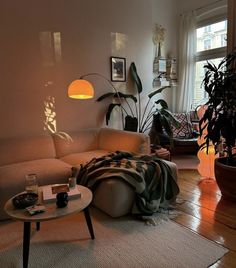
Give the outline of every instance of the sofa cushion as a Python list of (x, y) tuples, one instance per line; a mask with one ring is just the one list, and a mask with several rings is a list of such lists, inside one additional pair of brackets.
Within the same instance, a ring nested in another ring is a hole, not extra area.
[(193, 129), (192, 124), (190, 118), (190, 113), (173, 113), (174, 117), (179, 121), (181, 125), (180, 128), (175, 128), (174, 126), (172, 127), (173, 133), (173, 137), (176, 138), (187, 138), (185, 139), (192, 138), (193, 136)]
[(81, 164), (84, 164), (89, 161), (93, 158), (95, 158), (103, 156), (109, 153), (108, 151), (102, 150), (94, 150), (92, 151), (85, 152), (81, 153), (78, 153), (70, 154), (61, 158), (60, 159), (65, 162), (73, 166), (77, 166)]
[(43, 135), (41, 136), (37, 136), (17, 138), (10, 138), (0, 139), (0, 166), (15, 163), (39, 159), (50, 158), (55, 158), (55, 151), (52, 137), (48, 135)]
[(99, 130), (97, 129), (87, 129), (85, 130), (81, 130), (76, 132), (66, 133), (56, 133), (52, 135), (54, 140), (55, 148), (57, 157), (60, 158), (67, 155), (75, 153), (79, 153), (94, 150), (98, 148), (98, 138), (97, 140)]
[(0, 167), (0, 192), (1, 196), (0, 211), (0, 219), (7, 218), (7, 217), (3, 209), (5, 202), (11, 197), (17, 194), (25, 189), (25, 175), (31, 173), (35, 173), (37, 176), (39, 185), (42, 185), (58, 183), (64, 183), (68, 181), (68, 179), (71, 175), (71, 167), (69, 164), (65, 163), (60, 160), (56, 159), (42, 159), (24, 162), (3, 166)]
[(126, 151), (141, 154), (145, 154), (150, 153), (150, 143), (149, 136), (143, 133), (131, 132), (129, 131), (117, 130), (109, 128), (101, 128), (99, 135), (98, 141), (98, 145), (99, 149), (101, 149), (114, 152), (118, 150), (119, 151)]

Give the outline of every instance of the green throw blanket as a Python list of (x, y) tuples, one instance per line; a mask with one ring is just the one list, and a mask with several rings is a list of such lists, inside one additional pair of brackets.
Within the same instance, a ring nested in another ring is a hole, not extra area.
[(81, 166), (77, 174), (77, 183), (88, 187), (94, 191), (96, 187), (102, 180), (110, 178), (117, 178), (125, 181), (133, 187), (136, 194), (132, 210), (132, 214), (146, 215), (150, 215), (162, 208), (168, 209), (171, 200), (175, 198), (179, 192), (179, 188), (173, 177), (169, 166), (161, 159), (155, 156), (145, 155), (136, 155), (125, 152), (115, 152), (117, 153), (112, 153), (99, 158), (95, 158), (86, 164)]

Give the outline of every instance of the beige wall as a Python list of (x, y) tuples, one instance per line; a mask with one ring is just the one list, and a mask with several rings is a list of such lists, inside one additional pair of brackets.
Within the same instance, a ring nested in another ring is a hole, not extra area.
[[(99, 96), (111, 89), (101, 78), (90, 78), (95, 87), (95, 98), (94, 100), (74, 100), (67, 98), (67, 86), (74, 79), (85, 73), (98, 72), (109, 78), (110, 74), (109, 56), (114, 55), (127, 57), (127, 69), (131, 62), (135, 62), (146, 90), (150, 90), (152, 86), (152, 65), (153, 55), (152, 32), (153, 22), (161, 23), (168, 28), (169, 34), (166, 52), (176, 54), (176, 21), (175, 17), (176, 5), (174, 0), (81, 0), (23, 0), (19, 1), (9, 0), (1, 0), (0, 7), (0, 31), (1, 35), (0, 50), (0, 120), (1, 124), (0, 137), (37, 134), (45, 132), (45, 120), (48, 119), (47, 129), (61, 131), (66, 131), (90, 127), (96, 127), (102, 124), (106, 107), (105, 103), (97, 103), (95, 99)], [(53, 54), (53, 49), (46, 49), (47, 54), (43, 60), (39, 36), (40, 32), (61, 32), (61, 60)], [(112, 51), (111, 33), (123, 33), (126, 37), (125, 46), (120, 50)], [(56, 119), (56, 127), (49, 122)], [(117, 87), (125, 85), (118, 83)], [(44, 114), (51, 115), (51, 119)]]

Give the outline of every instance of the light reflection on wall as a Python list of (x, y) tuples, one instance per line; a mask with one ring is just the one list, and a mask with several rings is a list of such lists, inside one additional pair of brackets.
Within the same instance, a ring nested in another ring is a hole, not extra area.
[(112, 56), (114, 56), (125, 57), (126, 55), (127, 44), (128, 40), (128, 36), (126, 34), (120, 33), (111, 33), (111, 50)]
[(55, 100), (55, 98), (51, 96), (47, 96), (46, 100), (44, 102), (44, 113), (45, 117), (44, 124), (44, 130), (49, 132), (50, 133), (55, 133), (57, 132), (56, 117)]
[[(56, 105), (55, 98), (51, 96), (47, 96), (45, 101), (44, 102), (44, 113), (45, 117), (44, 124), (44, 130), (48, 133), (54, 134), (58, 135), (61, 139), (64, 139), (69, 143), (73, 142), (73, 139), (71, 138), (69, 134), (57, 130), (56, 109)], [(45, 85), (46, 87), (52, 84), (54, 82), (48, 81)]]
[(44, 31), (39, 33), (40, 49), (41, 50), (42, 64), (45, 67), (51, 67), (60, 62), (62, 57), (61, 50), (61, 34), (60, 32), (56, 32)]

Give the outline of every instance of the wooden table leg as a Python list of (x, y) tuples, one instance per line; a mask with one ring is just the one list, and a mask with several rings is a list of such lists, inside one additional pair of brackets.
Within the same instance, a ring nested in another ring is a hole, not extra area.
[(39, 231), (40, 229), (40, 222), (36, 222), (36, 230)]
[(31, 222), (24, 222), (24, 226), (23, 241), (23, 268), (27, 268), (28, 266), (29, 253), (30, 241), (31, 224)]
[(89, 211), (89, 208), (87, 207), (83, 210), (84, 212), (84, 216), (85, 214), (86, 221), (90, 234), (91, 238), (94, 239), (95, 239), (93, 228), (91, 219)]

